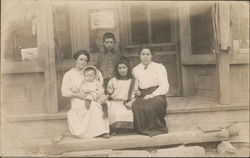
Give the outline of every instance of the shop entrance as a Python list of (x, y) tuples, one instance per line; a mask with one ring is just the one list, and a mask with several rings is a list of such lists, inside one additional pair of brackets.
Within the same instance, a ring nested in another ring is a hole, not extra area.
[(79, 2), (77, 3), (55, 3), (52, 5), (53, 11), (53, 22), (55, 39), (57, 83), (57, 87), (59, 107), (59, 111), (69, 108), (69, 100), (61, 96), (60, 90), (62, 78), (65, 72), (74, 66), (74, 62), (72, 59), (72, 54), (81, 49), (85, 49), (89, 51), (91, 56), (90, 64), (95, 65), (98, 54), (103, 51), (102, 38), (103, 34), (107, 32), (111, 32), (115, 34), (116, 42), (115, 49), (130, 59), (132, 66), (136, 66), (139, 62), (138, 53), (143, 45), (149, 46), (155, 55), (153, 59), (155, 61), (161, 63), (166, 67), (168, 74), (168, 78), (170, 86), (168, 96), (182, 96), (182, 86), (180, 68), (180, 60), (178, 26), (178, 12), (177, 7), (168, 2), (116, 2), (106, 2), (101, 4), (101, 5), (96, 2), (87, 3), (83, 2)]

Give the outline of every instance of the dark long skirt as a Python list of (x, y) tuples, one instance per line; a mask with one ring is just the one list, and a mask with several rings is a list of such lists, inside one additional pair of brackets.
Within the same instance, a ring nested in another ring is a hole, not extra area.
[(135, 131), (136, 129), (138, 133), (145, 134), (151, 136), (159, 135), (160, 134), (164, 134), (168, 133), (168, 129), (166, 125), (165, 119), (164, 119), (166, 115), (167, 103), (165, 96), (156, 96), (152, 98), (147, 100), (143, 100), (144, 96), (151, 93), (159, 87), (150, 87), (152, 88), (144, 89), (140, 89), (142, 95), (138, 97), (133, 104), (132, 107), (134, 121), (134, 125)]

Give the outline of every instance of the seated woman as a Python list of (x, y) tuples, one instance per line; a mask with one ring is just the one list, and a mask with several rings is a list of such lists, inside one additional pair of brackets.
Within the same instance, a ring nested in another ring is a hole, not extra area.
[[(90, 59), (88, 51), (81, 50), (76, 53), (72, 56), (75, 60), (75, 67), (65, 73), (64, 78), (63, 76), (61, 91), (63, 96), (71, 98), (71, 108), (68, 113), (68, 123), (71, 134), (78, 137), (85, 138), (90, 138), (98, 136), (103, 135), (104, 138), (109, 138), (109, 123), (108, 119), (103, 118), (103, 111), (100, 104), (94, 101), (91, 102), (89, 107), (85, 107), (85, 102), (86, 96), (80, 90), (81, 85), (84, 79), (83, 71)], [(103, 83), (102, 75), (99, 70), (97, 73), (99, 81)]]
[(118, 129), (133, 129), (133, 116), (131, 108), (127, 106), (126, 102), (131, 100), (134, 96), (133, 92), (134, 84), (134, 79), (132, 79), (132, 75), (131, 70), (128, 59), (124, 57), (119, 60), (115, 67), (115, 77), (110, 80), (107, 87), (107, 92), (110, 96), (110, 98), (108, 102), (108, 108), (109, 120), (111, 132), (112, 135), (115, 135), (117, 133)]
[(139, 89), (141, 93), (139, 97), (135, 100), (132, 106), (132, 110), (134, 115), (134, 126), (138, 133), (145, 134), (151, 136), (168, 133), (168, 131), (165, 120), (167, 104), (165, 95), (168, 91), (169, 87), (167, 72), (164, 66), (158, 63), (152, 62), (152, 53), (149, 48), (143, 48), (139, 54), (141, 63), (136, 66), (132, 71), (135, 78), (138, 82)]

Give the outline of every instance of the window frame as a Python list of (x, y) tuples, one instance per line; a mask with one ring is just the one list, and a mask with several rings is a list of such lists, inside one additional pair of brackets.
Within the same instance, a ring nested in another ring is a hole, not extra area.
[(126, 28), (127, 26), (126, 34), (128, 37), (126, 41), (125, 39), (125, 48), (135, 48), (140, 47), (146, 45), (153, 47), (166, 46), (174, 46), (175, 36), (174, 22), (172, 21), (170, 21), (171, 38), (171, 42), (152, 43), (152, 36), (151, 17), (151, 10), (156, 9), (165, 9), (169, 8), (171, 10), (170, 13), (170, 18), (171, 20), (174, 16), (174, 12), (173, 14), (174, 7), (171, 6), (174, 6), (170, 3), (163, 3), (164, 5), (165, 6), (161, 5), (160, 7), (159, 3), (141, 2), (145, 7), (146, 14), (147, 18), (148, 30), (149, 42), (144, 44), (132, 44), (132, 40), (131, 23), (131, 6), (134, 4), (139, 4), (135, 2), (131, 3), (126, 4), (127, 15), (126, 19), (127, 23)]
[[(232, 53), (230, 53), (230, 64), (249, 64), (249, 56), (250, 52), (249, 51), (250, 43), (248, 48), (244, 48), (234, 49), (233, 46), (233, 28), (231, 25), (230, 29), (232, 38), (231, 37), (232, 49)], [(237, 5), (237, 2), (232, 2), (231, 5), (231, 13), (234, 11), (232, 10), (235, 5)], [(240, 22), (240, 19), (237, 17), (238, 22)], [(249, 41), (250, 42), (249, 37), (248, 39)], [(249, 9), (249, 7), (247, 8)], [(249, 12), (249, 10), (247, 11)], [(232, 18), (231, 20), (233, 20)], [(247, 24), (249, 25), (249, 23)], [(249, 26), (247, 27), (249, 28)], [(238, 31), (237, 33), (239, 33)]]
[(216, 55), (215, 53), (205, 54), (194, 54), (192, 53), (191, 44), (191, 35), (190, 16), (190, 3), (188, 2), (183, 2), (181, 5), (180, 3), (178, 8), (179, 10), (179, 18), (178, 18), (180, 26), (180, 38), (182, 53), (181, 58), (183, 66), (184, 65), (198, 65), (203, 64), (201, 65), (212, 64), (216, 64)]
[[(41, 19), (41, 15), (39, 7), (39, 4), (29, 4), (23, 3), (25, 4), (20, 4), (21, 6), (25, 8), (29, 8), (27, 11), (27, 9), (20, 10), (21, 13), (24, 10), (25, 10), (24, 14), (21, 14), (20, 17), (23, 17), (29, 15), (35, 15), (36, 19), (36, 24), (37, 48), (38, 48), (37, 61), (17, 61), (9, 59), (4, 58), (4, 54), (6, 50), (4, 50), (2, 58), (2, 60), (1, 60), (4, 67), (2, 70), (3, 73), (20, 73), (39, 72), (45, 72), (43, 63), (44, 54), (42, 53), (41, 44), (42, 37), (41, 32), (41, 23), (42, 23)], [(13, 19), (7, 23), (7, 20), (6, 23), (7, 25), (12, 22), (17, 23), (22, 22), (22, 18), (18, 19), (19, 18), (14, 18), (16, 19)], [(10, 27), (8, 26), (4, 29), (8, 29)], [(5, 36), (6, 36), (5, 32), (4, 35)]]
[[(192, 55), (202, 55), (209, 54), (213, 54), (213, 49), (211, 50), (207, 50), (203, 51), (199, 50), (194, 50), (192, 41), (193, 43), (192, 38), (192, 30), (191, 21), (192, 15), (191, 17), (192, 13), (191, 11), (192, 9), (191, 10), (192, 5), (200, 5), (198, 4), (200, 3), (192, 4), (192, 2), (190, 6), (189, 4), (189, 18), (190, 34), (191, 50)], [(211, 39), (211, 43), (210, 48), (214, 47), (213, 46), (214, 37), (213, 26), (212, 18), (210, 15), (211, 20), (211, 24), (212, 28), (211, 33), (212, 34)], [(212, 3), (206, 3), (212, 5), (209, 7), (213, 7), (212, 4)], [(211, 13), (212, 12), (212, 8), (208, 8), (211, 9)], [(198, 6), (194, 6), (196, 7)], [(195, 9), (197, 8), (193, 8)], [(202, 53), (203, 52), (205, 53)]]

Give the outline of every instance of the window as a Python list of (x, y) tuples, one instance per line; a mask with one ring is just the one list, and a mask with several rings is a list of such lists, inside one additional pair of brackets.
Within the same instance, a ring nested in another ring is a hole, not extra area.
[(249, 49), (249, 4), (246, 2), (234, 2), (231, 4), (233, 4), (231, 8), (231, 28), (232, 32), (233, 48), (234, 50), (245, 49)]
[(138, 5), (133, 5), (130, 7), (131, 21), (131, 43), (134, 44), (144, 44), (149, 42), (149, 37), (148, 33), (149, 31), (147, 18), (145, 5), (141, 5), (137, 4)]
[(131, 4), (130, 7), (130, 35), (129, 44), (134, 45), (141, 44), (145, 44), (166, 43), (170, 43), (171, 41), (171, 23), (170, 18), (171, 16), (170, 11), (171, 11), (169, 6), (160, 7), (155, 5), (156, 6), (152, 6), (148, 4), (141, 4), (137, 3), (139, 4)]
[(58, 3), (53, 5), (53, 19), (54, 33), (55, 51), (55, 55), (57, 60), (67, 59), (71, 59), (72, 57), (72, 51), (70, 31), (70, 24), (69, 13), (69, 9), (68, 5), (62, 3), (60, 4)]
[(205, 3), (204, 5), (196, 4), (192, 4), (190, 7), (190, 17), (191, 37), (191, 41), (192, 53), (195, 54), (205, 54), (212, 53), (213, 32), (212, 13), (212, 5), (210, 4)]
[(152, 43), (162, 43), (171, 42), (171, 36), (170, 19), (170, 10), (165, 8), (162, 8), (158, 9), (151, 9), (150, 11), (151, 19), (151, 23)]
[(9, 26), (5, 35), (4, 52), (4, 58), (8, 61), (36, 61), (38, 60), (37, 39), (37, 19), (36, 15), (29, 12), (24, 14), (24, 16), (20, 17), (20, 20), (12, 22)]

